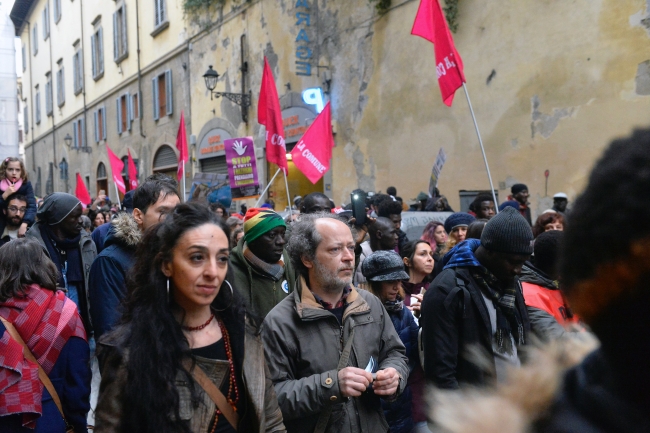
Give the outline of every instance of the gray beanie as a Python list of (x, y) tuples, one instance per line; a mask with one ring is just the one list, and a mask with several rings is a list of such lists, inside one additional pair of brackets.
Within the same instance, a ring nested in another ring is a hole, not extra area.
[(507, 206), (491, 219), (485, 226), (481, 236), (481, 245), (485, 248), (491, 251), (504, 253), (524, 255), (531, 255), (533, 252), (533, 242), (534, 238), (531, 227), (523, 216), (516, 209)]

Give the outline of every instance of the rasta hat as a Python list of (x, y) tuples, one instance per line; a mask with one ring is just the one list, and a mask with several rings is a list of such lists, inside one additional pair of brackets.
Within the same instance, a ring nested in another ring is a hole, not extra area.
[(485, 226), (481, 236), (481, 245), (485, 248), (491, 251), (503, 253), (523, 255), (531, 255), (533, 252), (533, 242), (534, 238), (531, 227), (521, 214), (516, 210), (510, 207), (507, 207), (498, 214), (493, 217)]
[(398, 254), (393, 251), (377, 250), (365, 258), (361, 265), (361, 271), (368, 281), (390, 281), (407, 280), (411, 277), (404, 271), (404, 263)]
[(467, 213), (462, 212), (454, 213), (447, 218), (444, 223), (444, 227), (448, 234), (450, 234), (454, 228), (463, 226), (466, 227), (477, 219), (475, 217)]
[(286, 224), (281, 216), (273, 210), (265, 208), (252, 208), (247, 210), (244, 220), (244, 238), (246, 242), (251, 242), (275, 228), (281, 226), (286, 228)]
[(514, 184), (511, 188), (511, 192), (514, 196), (515, 195), (524, 190), (528, 190), (528, 189), (527, 185), (519, 183), (518, 184)]

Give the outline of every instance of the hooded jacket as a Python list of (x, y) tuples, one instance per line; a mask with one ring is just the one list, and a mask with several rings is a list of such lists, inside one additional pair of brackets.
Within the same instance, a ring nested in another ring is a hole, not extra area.
[(295, 290), (296, 282), (296, 276), (286, 249), (283, 251), (284, 275), (279, 281), (275, 281), (269, 276), (259, 272), (245, 259), (243, 252), (244, 238), (241, 238), (237, 246), (231, 252), (230, 259), (234, 275), (235, 282), (234, 287), (242, 296), (254, 315), (262, 319), (282, 300)]
[(321, 412), (328, 406), (333, 406), (326, 432), (331, 433), (376, 433), (387, 432), (389, 428), (381, 409), (380, 398), (372, 392), (366, 392), (356, 398), (343, 398), (340, 393), (337, 369), (341, 352), (355, 328), (348, 366), (364, 369), (372, 356), (379, 365), (376, 371), (390, 367), (395, 368), (400, 377), (397, 395), (401, 394), (405, 387), (408, 376), (408, 361), (405, 355), (405, 349), (381, 301), (368, 291), (352, 288), (347, 298), (348, 305), (344, 310), (341, 325), (333, 313), (325, 309), (318, 302), (301, 277), (295, 291), (276, 306), (267, 316), (262, 326), (262, 334), (267, 360), (287, 431), (296, 433), (313, 432)]
[(550, 340), (573, 336), (580, 333), (580, 329), (567, 330), (568, 326), (579, 323), (579, 318), (572, 313), (556, 283), (540, 270), (530, 263), (526, 263), (523, 267), (520, 277), (525, 302), (531, 325), (531, 330), (539, 337), (545, 340)]
[[(89, 281), (89, 275), (91, 266), (97, 254), (95, 245), (90, 236), (85, 230), (82, 230), (79, 243), (81, 252), (84, 279), (86, 306), (86, 311), (82, 311), (81, 305), (79, 311), (86, 327), (86, 333), (90, 336), (92, 329), (88, 327), (91, 323), (90, 316)], [(45, 224), (39, 221), (33, 225), (31, 229), (26, 232), (26, 237), (31, 237), (35, 239), (40, 243), (48, 257), (50, 256), (41, 233), (41, 227)]]
[(142, 236), (140, 229), (130, 213), (120, 213), (112, 222), (104, 243), (104, 248), (92, 264), (89, 275), (89, 282), (90, 310), (96, 340), (111, 329), (120, 318), (120, 304), (126, 295), (126, 289), (125, 282), (127, 273), (131, 268), (134, 262), (134, 256), (135, 250)]

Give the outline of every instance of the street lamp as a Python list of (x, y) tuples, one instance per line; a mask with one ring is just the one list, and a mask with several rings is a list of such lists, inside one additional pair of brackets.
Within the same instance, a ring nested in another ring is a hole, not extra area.
[(241, 106), (242, 120), (246, 123), (248, 123), (248, 108), (251, 104), (251, 100), (252, 96), (251, 91), (245, 93), (245, 84), (246, 75), (248, 70), (247, 66), (247, 62), (243, 62), (240, 69), (242, 72), (242, 93), (216, 92), (214, 90), (217, 84), (219, 76), (218, 72), (213, 69), (212, 64), (203, 76), (206, 87), (209, 91), (211, 96), (211, 101), (214, 98), (224, 97)]
[(68, 148), (69, 147), (70, 149), (73, 139), (70, 135), (69, 133), (64, 137), (64, 141)]

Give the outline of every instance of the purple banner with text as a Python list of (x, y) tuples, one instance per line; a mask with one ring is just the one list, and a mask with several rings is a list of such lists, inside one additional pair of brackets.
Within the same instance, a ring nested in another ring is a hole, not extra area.
[(256, 164), (255, 149), (252, 137), (242, 137), (224, 140), (224, 147), (232, 195), (233, 200), (243, 199), (252, 197), (259, 196), (259, 185)]

